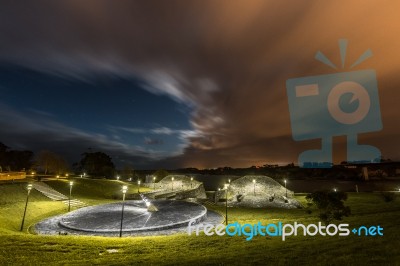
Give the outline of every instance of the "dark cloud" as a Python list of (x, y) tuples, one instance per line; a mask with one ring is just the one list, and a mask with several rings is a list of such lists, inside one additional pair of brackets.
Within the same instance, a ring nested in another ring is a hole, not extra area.
[(135, 161), (137, 166), (142, 167), (149, 165), (149, 163), (158, 159), (163, 156), (160, 154), (150, 153), (139, 147), (131, 146), (115, 140), (113, 140), (102, 134), (90, 133), (64, 125), (55, 121), (47, 116), (43, 117), (43, 114), (36, 115), (32, 113), (28, 116), (25, 115), (4, 105), (0, 105), (2, 112), (0, 117), (1, 133), (1, 141), (14, 149), (25, 149), (37, 152), (45, 148), (64, 155), (71, 162), (79, 161), (80, 153), (91, 150), (101, 150), (113, 156), (115, 162), (119, 165), (126, 161)]
[(356, 69), (375, 69), (378, 77), (384, 129), (380, 132), (368, 134), (362, 137), (363, 141), (376, 143), (386, 157), (400, 159), (398, 137), (399, 133), (397, 103), (400, 95), (398, 74), (400, 63), (398, 48), (400, 43), (398, 12), (400, 5), (394, 2), (352, 1), (277, 1), (254, 0), (229, 1), (46, 1), (24, 2), (11, 1), (3, 3), (0, 12), (0, 60), (33, 68), (72, 78), (90, 79), (92, 75), (103, 74), (140, 77), (148, 83), (144, 88), (156, 94), (165, 94), (193, 108), (191, 119), (195, 133), (184, 136), (189, 142), (184, 154), (163, 162), (172, 166), (250, 165), (269, 161), (282, 162), (295, 161), (299, 152), (312, 142), (299, 143), (292, 141), (285, 83), (288, 78), (325, 74), (338, 72), (313, 59), (319, 49), (336, 64), (341, 65), (337, 40), (346, 37), (349, 41), (346, 63), (354, 62), (366, 49), (371, 49), (375, 55)]

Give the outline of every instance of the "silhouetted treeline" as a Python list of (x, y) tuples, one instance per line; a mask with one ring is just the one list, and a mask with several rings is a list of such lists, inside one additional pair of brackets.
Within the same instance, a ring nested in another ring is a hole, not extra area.
[(34, 153), (31, 151), (25, 150), (21, 151), (17, 150), (12, 150), (7, 146), (4, 144), (0, 142), (0, 171), (21, 171), (30, 169), (32, 165), (33, 161), (33, 157)]

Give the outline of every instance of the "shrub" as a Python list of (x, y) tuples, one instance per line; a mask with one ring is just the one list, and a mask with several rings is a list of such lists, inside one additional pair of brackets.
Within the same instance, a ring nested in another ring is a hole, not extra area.
[(394, 200), (396, 196), (394, 193), (388, 192), (383, 192), (382, 191), (381, 196), (385, 202), (390, 202), (394, 201)]
[(324, 223), (328, 223), (333, 220), (342, 220), (342, 217), (351, 215), (351, 211), (349, 207), (344, 205), (344, 203), (347, 199), (347, 194), (344, 192), (334, 192), (318, 191), (307, 195), (306, 198), (308, 202), (308, 206), (314, 205), (318, 208), (320, 212), (319, 217)]

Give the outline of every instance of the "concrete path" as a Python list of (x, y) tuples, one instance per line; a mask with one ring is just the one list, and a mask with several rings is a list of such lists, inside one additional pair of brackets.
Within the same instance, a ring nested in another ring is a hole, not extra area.
[[(120, 224), (118, 223), (114, 224), (113, 227), (106, 231), (98, 231), (94, 230), (95, 225), (92, 230), (77, 230), (70, 226), (66, 227), (61, 224), (69, 221), (65, 219), (75, 214), (72, 212), (70, 213), (57, 216), (46, 219), (40, 222), (34, 226), (35, 233), (43, 235), (81, 235), (104, 236), (119, 236), (119, 232)], [(177, 224), (177, 226), (166, 227), (157, 229), (155, 228), (150, 230), (140, 231), (142, 230), (128, 231), (127, 232), (125, 226), (123, 232), (123, 236), (145, 236), (164, 235), (168, 235), (178, 233), (187, 233), (187, 229), (188, 223)], [(224, 222), (224, 217), (217, 213), (213, 211), (207, 210), (207, 213), (201, 223), (204, 223), (216, 225)], [(124, 216), (124, 225), (128, 225), (130, 224), (126, 221)], [(99, 219), (98, 221), (99, 225), (105, 219)], [(110, 217), (114, 216), (116, 214), (110, 213)], [(117, 218), (120, 218), (119, 214)], [(87, 209), (85, 208), (80, 210)]]

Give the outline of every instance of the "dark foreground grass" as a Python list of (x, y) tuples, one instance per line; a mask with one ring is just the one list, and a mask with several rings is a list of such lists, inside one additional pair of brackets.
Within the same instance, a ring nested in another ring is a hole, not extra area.
[[(350, 194), (347, 203), (352, 209), (353, 215), (343, 220), (351, 226), (368, 225), (381, 225), (384, 229), (384, 237), (360, 237), (352, 235), (345, 237), (306, 237), (302, 236), (290, 237), (284, 242), (278, 237), (255, 237), (250, 241), (246, 241), (244, 237), (214, 236), (189, 236), (185, 234), (166, 236), (113, 238), (105, 237), (49, 236), (40, 236), (18, 232), (19, 225), (23, 210), (25, 192), (22, 185), (15, 185), (0, 186), (0, 220), (1, 224), (0, 235), (0, 265), (97, 265), (208, 265), (325, 265), (398, 265), (400, 261), (400, 232), (398, 226), (400, 219), (400, 199), (387, 203), (375, 194)], [(229, 208), (229, 222), (254, 223), (260, 221), (267, 223), (281, 221), (285, 223), (301, 222), (305, 224), (318, 222), (316, 210), (310, 215), (301, 210)], [(52, 202), (33, 192), (29, 213), (29, 223), (31, 224), (47, 216), (65, 212), (65, 207), (56, 202)], [(219, 211), (224, 212), (224, 207), (211, 207)]]

